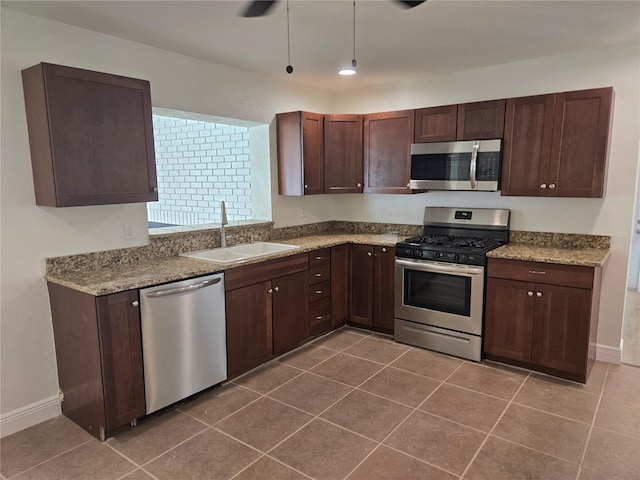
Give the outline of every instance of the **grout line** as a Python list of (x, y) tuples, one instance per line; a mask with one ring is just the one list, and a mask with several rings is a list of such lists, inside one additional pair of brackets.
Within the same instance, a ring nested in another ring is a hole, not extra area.
[(15, 477), (24, 473), (32, 470), (50, 461), (68, 453), (83, 446), (88, 444), (94, 440), (99, 441), (93, 437), (88, 440), (81, 443), (65, 451), (55, 455), (39, 463), (17, 473), (9, 477), (6, 477), (7, 480), (9, 480)]
[[(548, 415), (584, 425), (591, 425), (592, 420), (590, 421), (583, 421), (568, 417), (546, 410), (539, 408), (534, 407), (514, 401), (511, 402), (511, 403), (520, 407), (526, 408), (537, 412), (544, 413)], [(595, 417), (596, 410), (594, 410), (593, 417)]]
[(484, 440), (478, 448), (460, 477), (463, 478), (466, 474), (484, 446), (501, 420), (504, 416), (509, 407), (517, 396), (520, 391), (524, 386), (526, 382), (531, 375), (531, 373), (528, 373), (523, 380), (521, 384), (506, 405), (501, 414), (494, 424), (490, 431), (487, 434)]
[(173, 450), (194, 438), (199, 435), (202, 434), (212, 427), (208, 427), (203, 429), (180, 442), (160, 454), (141, 464), (140, 467), (144, 467), (148, 465), (162, 456)]

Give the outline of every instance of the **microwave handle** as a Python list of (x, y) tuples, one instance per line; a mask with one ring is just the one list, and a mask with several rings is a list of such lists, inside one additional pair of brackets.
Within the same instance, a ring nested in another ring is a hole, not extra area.
[(479, 145), (479, 141), (475, 141), (473, 144), (470, 165), (470, 175), (471, 189), (476, 191), (477, 187), (476, 174), (477, 160)]

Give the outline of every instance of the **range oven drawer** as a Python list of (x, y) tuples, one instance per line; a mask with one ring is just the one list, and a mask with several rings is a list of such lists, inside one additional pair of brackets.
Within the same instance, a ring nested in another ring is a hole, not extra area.
[(481, 337), (412, 322), (396, 318), (394, 328), (394, 341), (425, 348), (475, 361), (481, 361)]

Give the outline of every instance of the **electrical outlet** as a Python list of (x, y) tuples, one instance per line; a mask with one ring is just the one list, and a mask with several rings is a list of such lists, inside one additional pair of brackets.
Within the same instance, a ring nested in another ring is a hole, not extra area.
[(130, 240), (135, 239), (134, 227), (132, 223), (123, 223), (124, 235), (124, 239), (126, 240)]

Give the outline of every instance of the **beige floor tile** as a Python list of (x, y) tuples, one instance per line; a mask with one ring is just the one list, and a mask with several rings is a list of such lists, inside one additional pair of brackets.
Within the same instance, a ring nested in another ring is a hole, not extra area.
[(568, 382), (541, 376), (532, 376), (527, 379), (515, 398), (514, 402), (582, 422), (591, 423), (595, 414), (598, 403), (599, 396), (576, 389)]
[(431, 352), (426, 350), (414, 348), (392, 363), (391, 366), (421, 375), (424, 375), (437, 380), (444, 380), (460, 366), (463, 362), (460, 360)]
[(626, 375), (631, 379), (635, 378), (636, 380), (640, 379), (640, 366), (635, 365), (621, 364), (609, 364), (608, 372), (611, 374), (620, 375)]
[(234, 383), (259, 393), (265, 394), (303, 373), (301, 370), (279, 363), (270, 363), (265, 366), (255, 370), (235, 380)]
[(426, 399), (442, 382), (434, 380), (402, 370), (391, 367), (386, 367), (362, 385), (359, 388), (412, 407), (416, 407)]
[(108, 444), (134, 462), (140, 466), (172, 448), (181, 442), (205, 429), (207, 425), (183, 413), (173, 410), (140, 421), (137, 426), (108, 439)]
[(458, 477), (425, 463), (384, 446), (380, 446), (350, 475), (346, 478), (350, 480), (422, 480), (456, 480)]
[(376, 446), (375, 442), (318, 419), (316, 419), (273, 450), (270, 455), (290, 466), (318, 480), (330, 480), (341, 479), (357, 466)]
[(263, 457), (236, 476), (233, 480), (304, 480), (309, 478), (284, 465), (268, 457)]
[(10, 477), (79, 445), (94, 439), (90, 435), (70, 420), (62, 415), (0, 439), (0, 472), (5, 477)]
[(270, 393), (269, 397), (276, 399), (312, 414), (316, 415), (320, 413), (352, 390), (353, 388), (334, 381), (311, 373), (305, 373), (275, 390)]
[(482, 365), (472, 364), (467, 362), (450, 377), (447, 381), (448, 383), (463, 387), (493, 396), (506, 400), (510, 400), (524, 381), (527, 374), (516, 373)]
[(611, 478), (623, 480), (637, 480), (640, 476), (640, 442), (636, 438), (625, 436), (594, 427), (590, 437), (583, 463), (585, 466), (594, 470), (611, 475)]
[(359, 332), (352, 330), (341, 329), (318, 339), (312, 342), (312, 344), (320, 346), (336, 351), (341, 351), (360, 341), (366, 337)]
[(335, 355), (336, 351), (312, 345), (307, 345), (299, 349), (278, 359), (279, 362), (304, 370), (308, 370), (334, 355)]
[(494, 430), (493, 435), (569, 461), (579, 463), (585, 448), (590, 428), (589, 424), (577, 422), (519, 405), (511, 404), (507, 409), (505, 413)]
[(486, 437), (486, 434), (471, 429), (417, 410), (386, 440), (384, 444), (458, 475), (462, 473)]
[[(626, 369), (619, 369), (617, 373), (613, 373), (611, 367), (605, 381), (604, 389), (602, 395), (615, 400), (624, 401), (640, 405), (640, 376), (634, 374), (630, 374)], [(628, 367), (632, 368), (636, 367)]]
[(321, 417), (345, 428), (377, 441), (381, 441), (411, 413), (413, 409), (356, 389), (321, 415)]
[(268, 398), (262, 398), (218, 423), (215, 428), (222, 431), (263, 452), (268, 450), (313, 418), (312, 416)]
[(205, 479), (215, 480), (228, 479), (257, 459), (261, 455), (254, 450), (212, 429), (208, 429), (193, 438), (164, 454), (144, 467), (151, 474), (161, 480), (194, 479)]
[(484, 445), (463, 478), (470, 480), (523, 480), (527, 479), (536, 480), (571, 480), (576, 477), (578, 470), (578, 465), (546, 455), (491, 436)]
[(444, 383), (418, 408), (422, 410), (483, 431), (489, 432), (493, 427), (508, 404), (506, 401)]
[(621, 402), (607, 397), (603, 397), (599, 406), (595, 421), (596, 426), (640, 439), (640, 405), (626, 402)]
[(596, 471), (583, 466), (580, 470), (579, 477), (578, 475), (578, 480), (612, 480), (611, 476), (606, 473)]
[(353, 386), (357, 386), (383, 368), (383, 366), (379, 364), (355, 357), (343, 354), (338, 354), (317, 366), (312, 369), (312, 372), (330, 379)]
[(403, 354), (410, 350), (410, 348), (402, 345), (377, 339), (373, 337), (368, 337), (348, 348), (343, 353), (354, 355), (372, 361), (387, 364), (393, 361)]
[(124, 477), (122, 477), (122, 480), (154, 480), (153, 477), (141, 469), (138, 469), (133, 472), (129, 474)]
[(260, 395), (237, 385), (231, 383), (186, 403), (179, 405), (178, 409), (201, 420), (209, 425), (213, 425), (224, 418), (260, 398)]
[(73, 449), (13, 478), (17, 480), (57, 480), (61, 479), (68, 480), (115, 480), (136, 469), (135, 465), (124, 458), (106, 445), (95, 439), (85, 444)]

